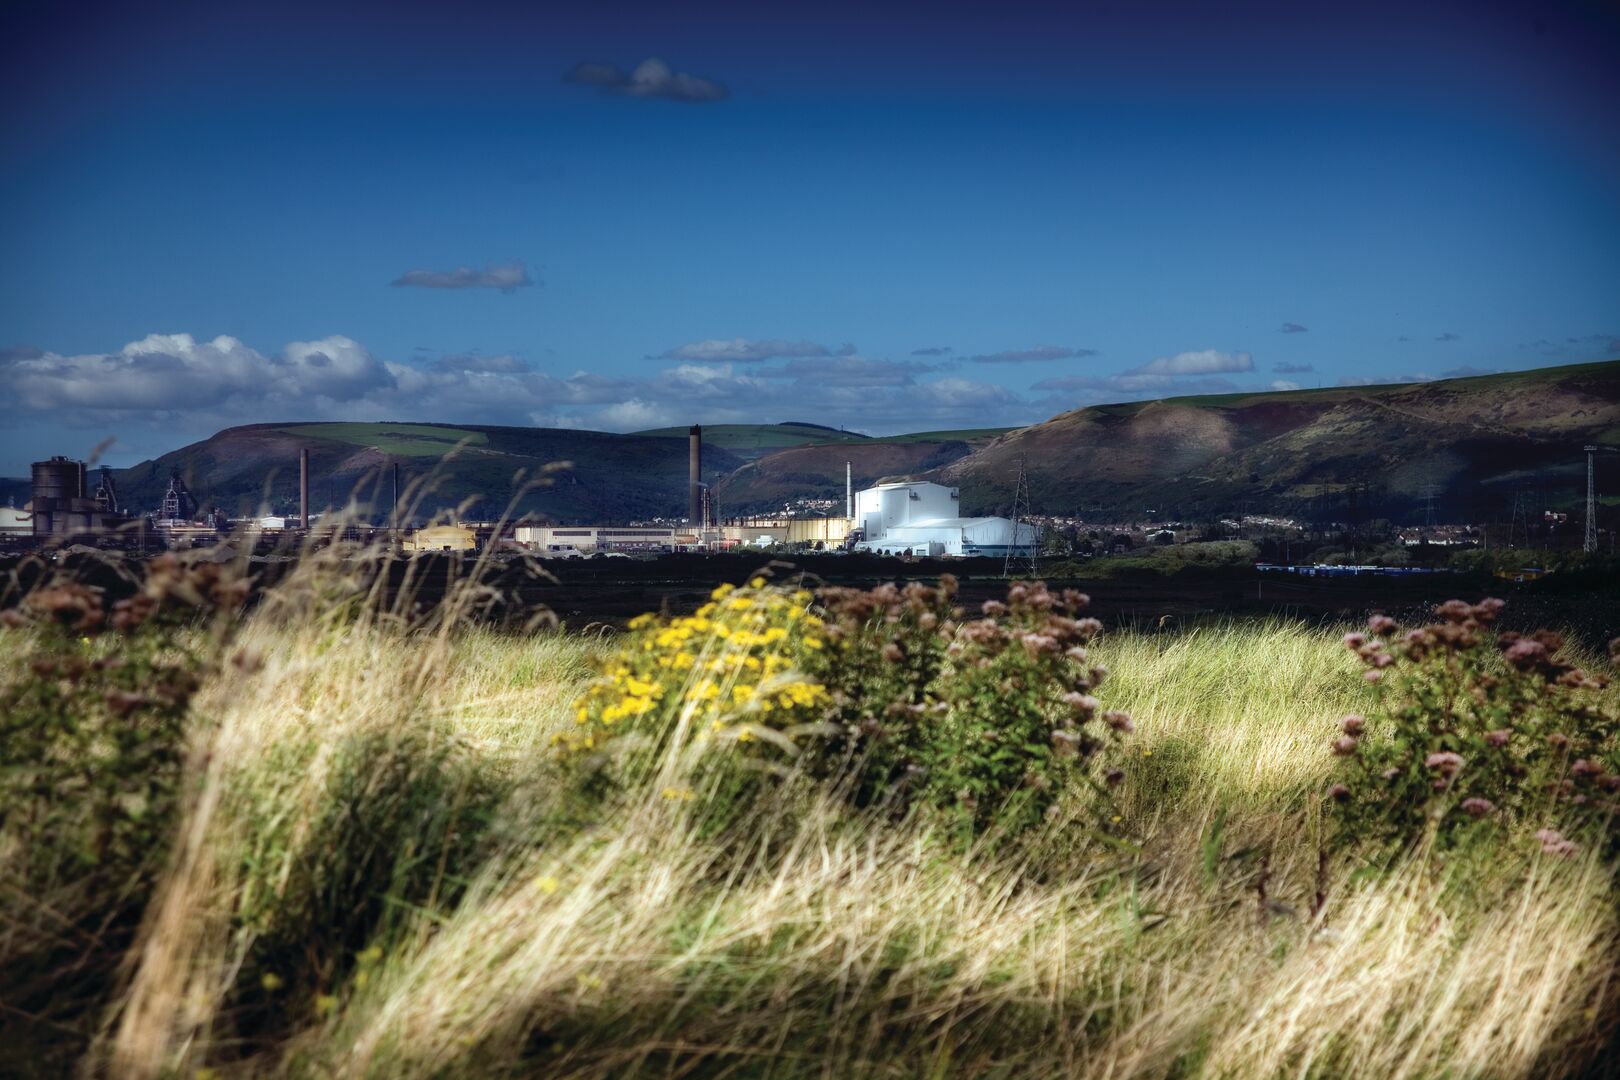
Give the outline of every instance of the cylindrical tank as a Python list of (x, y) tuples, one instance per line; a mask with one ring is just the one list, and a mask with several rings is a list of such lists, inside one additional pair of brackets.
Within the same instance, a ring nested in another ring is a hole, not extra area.
[(82, 462), (60, 456), (56, 456), (47, 461), (32, 463), (32, 495), (35, 509), (50, 509), (57, 505), (67, 506), (70, 500), (84, 497), (84, 466)]
[(701, 427), (693, 424), (689, 433), (689, 520), (698, 528), (704, 527), (701, 485)]

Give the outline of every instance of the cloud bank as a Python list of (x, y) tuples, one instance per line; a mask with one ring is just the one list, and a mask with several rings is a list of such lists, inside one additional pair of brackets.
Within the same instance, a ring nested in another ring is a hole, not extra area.
[[(63, 433), (64, 449), (114, 433), (124, 444), (169, 449), (233, 425), (284, 420), (414, 420), (630, 431), (672, 424), (809, 420), (882, 434), (900, 431), (1023, 424), (1046, 417), (1041, 406), (1004, 387), (938, 374), (942, 366), (914, 360), (887, 361), (810, 343), (727, 341), (717, 348), (692, 348), (654, 371), (620, 375), (578, 370), (544, 371), (519, 356), (454, 355), (408, 363), (388, 361), (342, 335), (289, 343), (277, 351), (261, 351), (229, 335), (205, 341), (185, 333), (148, 336), (113, 352), (70, 355), (32, 348), (0, 349), (0, 383), (11, 389), (18, 426)], [(22, 463), (46, 448), (0, 435), (0, 448)], [(728, 355), (786, 357), (787, 363), (768, 366), (724, 359)], [(64, 434), (74, 429), (95, 431), (83, 440)]]
[(1156, 358), (1127, 374), (1180, 376), (1247, 372), (1255, 370), (1251, 354), (1247, 352), (1226, 352), (1212, 349), (1178, 353), (1173, 356)]

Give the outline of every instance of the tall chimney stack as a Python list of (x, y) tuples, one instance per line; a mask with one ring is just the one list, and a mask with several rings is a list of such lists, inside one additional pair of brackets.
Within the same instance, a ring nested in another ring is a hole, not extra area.
[(853, 520), (854, 516), (852, 478), (852, 469), (851, 462), (846, 459), (846, 519)]
[(701, 482), (701, 426), (693, 425), (689, 432), (689, 517), (695, 528), (701, 529), (708, 525), (704, 518)]
[(300, 502), (299, 521), (301, 529), (307, 530), (309, 523), (309, 448), (302, 448), (300, 452), (300, 475), (299, 498)]

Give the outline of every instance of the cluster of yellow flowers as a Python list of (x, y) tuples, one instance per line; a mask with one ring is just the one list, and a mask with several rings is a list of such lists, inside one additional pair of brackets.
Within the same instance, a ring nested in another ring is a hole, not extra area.
[(751, 743), (761, 734), (810, 719), (828, 701), (824, 686), (799, 674), (799, 658), (826, 647), (822, 620), (810, 610), (812, 593), (769, 585), (763, 577), (755, 577), (743, 588), (722, 584), (692, 616), (671, 619), (647, 613), (629, 623), (630, 633), (576, 702), (573, 728), (555, 735), (552, 741), (564, 755), (593, 751), (628, 729), (648, 733), (683, 730), (697, 736)]

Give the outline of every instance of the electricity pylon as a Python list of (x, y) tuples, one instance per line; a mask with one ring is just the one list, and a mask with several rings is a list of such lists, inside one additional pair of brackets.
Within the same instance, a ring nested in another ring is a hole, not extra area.
[(1032, 579), (1039, 578), (1038, 566), (1039, 527), (1029, 523), (1034, 536), (1029, 546), (1020, 555), (1020, 540), (1025, 521), (1030, 513), (1030, 496), (1026, 470), (1026, 459), (1021, 456), (1012, 510), (1012, 527), (1004, 563), (1004, 577), (1011, 577), (1015, 570), (1022, 571), (1027, 569), (1027, 576)]

